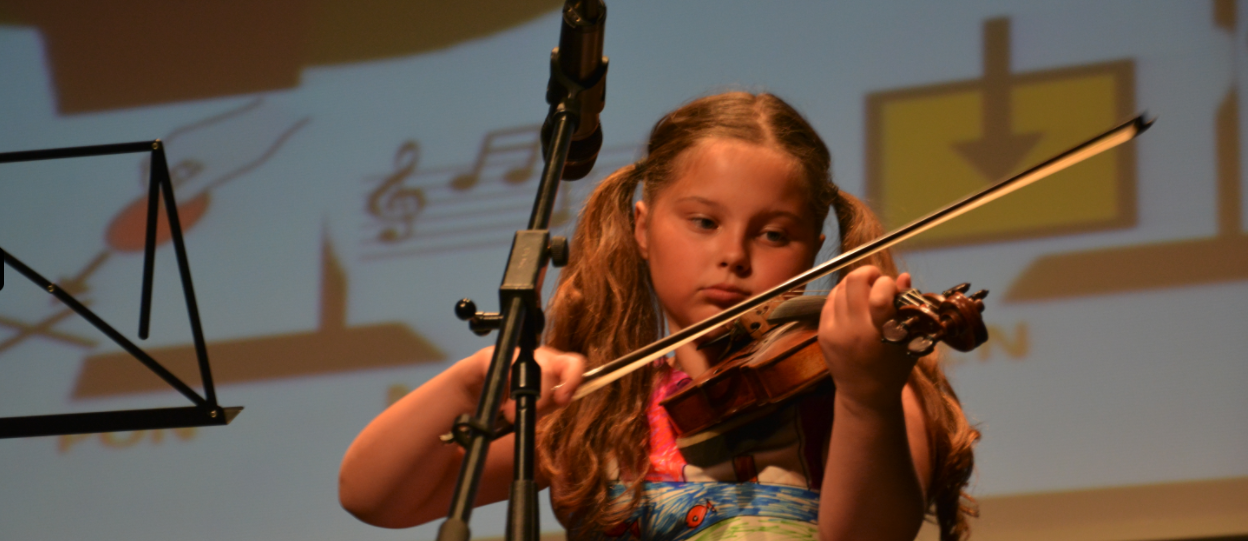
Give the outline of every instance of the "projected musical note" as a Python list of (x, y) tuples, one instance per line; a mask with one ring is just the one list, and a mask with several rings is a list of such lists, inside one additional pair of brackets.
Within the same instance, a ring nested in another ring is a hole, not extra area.
[[(486, 134), (471, 164), (414, 168), (401, 184), (395, 180), (393, 186), (420, 191), (424, 197), (417, 225), (408, 230), (397, 228), (398, 222), (385, 222), (369, 208), (365, 229), (363, 259), (368, 260), (481, 249), (507, 245), (510, 240), (509, 232), (523, 227), (532, 207), (540, 146), (538, 125), (494, 130)], [(634, 160), (640, 148), (636, 143), (603, 148), (599, 155), (598, 164), (589, 177), (578, 182), (561, 182), (550, 226), (556, 234), (567, 234), (566, 229), (574, 223), (580, 201), (603, 176)], [(365, 197), (365, 206), (379, 198), (386, 181), (394, 179), (387, 177), (379, 184), (374, 178)], [(385, 233), (391, 227), (399, 230), (391, 237)]]
[(404, 186), (403, 182), (415, 172), (419, 159), (419, 146), (417, 142), (410, 140), (403, 143), (398, 150), (395, 157), (395, 171), (384, 178), (378, 187), (370, 194), (367, 207), (370, 214), (380, 221), (386, 224), (376, 237), (379, 241), (387, 243), (399, 242), (410, 237), (414, 232), (414, 221), (427, 204), (424, 192), (421, 188)]
[(463, 191), (471, 189), (478, 183), (481, 173), (493, 156), (500, 156), (504, 159), (513, 160), (517, 154), (522, 155), (521, 165), (509, 169), (502, 175), (502, 179), (512, 184), (519, 184), (531, 177), (540, 154), (540, 124), (499, 130), (489, 132), (484, 139), (476, 160), (470, 171), (455, 177), (450, 182), (450, 186), (456, 190)]

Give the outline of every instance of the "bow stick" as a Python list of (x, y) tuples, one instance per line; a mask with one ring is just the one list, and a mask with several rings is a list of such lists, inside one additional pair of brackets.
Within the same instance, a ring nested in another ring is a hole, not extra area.
[(715, 329), (778, 296), (810, 282), (845, 268), (879, 251), (886, 249), (961, 215), (1085, 160), (1130, 141), (1149, 128), (1153, 122), (1139, 115), (1105, 132), (1077, 145), (1018, 175), (999, 182), (821, 264), (774, 287), (697, 323), (585, 373), (583, 382), (574, 394), (573, 399), (579, 399), (621, 378), (635, 370), (705, 335)]

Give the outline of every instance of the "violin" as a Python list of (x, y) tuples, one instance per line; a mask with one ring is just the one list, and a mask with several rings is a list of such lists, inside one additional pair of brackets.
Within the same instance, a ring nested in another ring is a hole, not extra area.
[[(726, 335), (729, 345), (746, 341), (743, 346), (731, 346), (724, 359), (660, 403), (667, 411), (678, 434), (677, 445), (690, 463), (702, 465), (719, 462), (740, 451), (741, 443), (723, 442), (725, 437), (755, 442), (761, 439), (757, 430), (779, 425), (767, 419), (791, 402), (813, 391), (831, 387), (831, 378), (817, 339), (818, 317), (826, 298), (822, 296), (800, 296), (785, 300), (773, 300), (754, 309), (732, 323)], [(916, 358), (930, 354), (938, 343), (942, 341), (958, 351), (971, 351), (989, 338), (982, 317), (986, 289), (967, 295), (970, 285), (963, 283), (938, 295), (910, 289), (894, 297), (897, 315), (881, 328), (882, 341), (904, 347), (907, 355)], [(763, 426), (741, 431), (761, 419)]]

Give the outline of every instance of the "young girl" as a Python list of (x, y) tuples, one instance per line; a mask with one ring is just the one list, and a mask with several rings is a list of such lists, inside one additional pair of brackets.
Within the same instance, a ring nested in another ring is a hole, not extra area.
[[(962, 492), (972, 469), (972, 448), (977, 438), (933, 355), (914, 362), (896, 345), (881, 343), (879, 327), (893, 315), (892, 297), (910, 286), (908, 275), (897, 276), (891, 257), (882, 252), (846, 274), (829, 295), (819, 320), (818, 339), (836, 390), (813, 394), (771, 419), (761, 439), (720, 463), (691, 465), (675, 446), (674, 427), (658, 402), (712, 366), (719, 357), (716, 348), (681, 347), (673, 355), (577, 401), (569, 400), (584, 372), (714, 314), (811, 267), (824, 240), (821, 231), (830, 207), (836, 214), (842, 252), (877, 237), (882, 228), (866, 206), (831, 183), (829, 150), (803, 117), (778, 97), (735, 92), (698, 99), (663, 117), (652, 130), (645, 158), (606, 177), (588, 198), (572, 241), (572, 255), (550, 304), (545, 348), (537, 353), (543, 368), (543, 397), (539, 405), (539, 483), (551, 487), (553, 507), (572, 539), (897, 539), (914, 539), (925, 514), (934, 513), (944, 540), (964, 538), (973, 502)], [(345, 455), (340, 475), (340, 498), (345, 508), (367, 523), (404, 528), (446, 516), (463, 452), (438, 441), (459, 414), (474, 410), (490, 355), (485, 349), (451, 367), (386, 410), (363, 431)], [(492, 442), (477, 504), (505, 500), (511, 479), (512, 437)], [(642, 201), (633, 203), (637, 185), (642, 186)]]

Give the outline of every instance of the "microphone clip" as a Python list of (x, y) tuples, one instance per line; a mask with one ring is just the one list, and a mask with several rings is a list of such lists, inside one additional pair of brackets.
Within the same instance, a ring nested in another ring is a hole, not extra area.
[(576, 127), (573, 135), (566, 164), (561, 179), (576, 180), (585, 177), (592, 168), (602, 144), (602, 132), (598, 117), (605, 104), (606, 75), (609, 63), (608, 58), (601, 55), (606, 12), (600, 0), (588, 0), (584, 2), (569, 1), (563, 11), (563, 27), (559, 46), (552, 50), (546, 99), (550, 109), (541, 131), (543, 155), (548, 156), (555, 116), (567, 115)]

